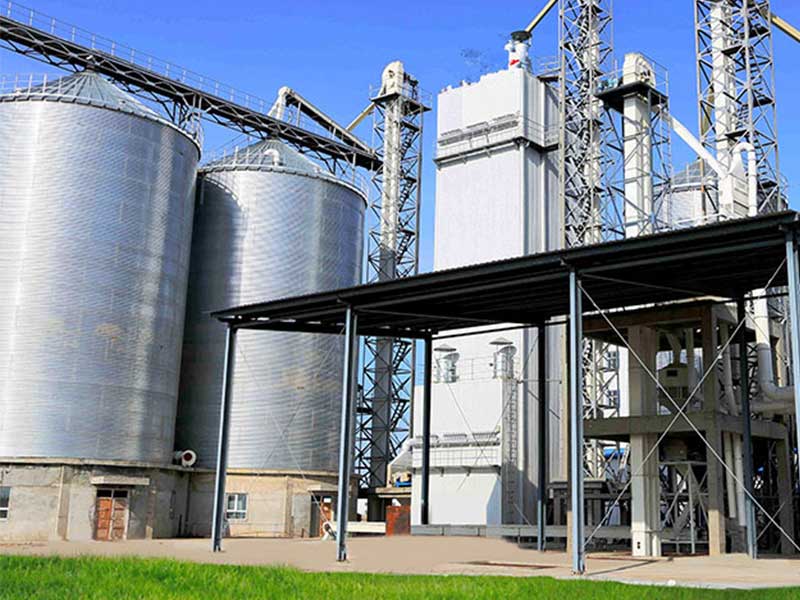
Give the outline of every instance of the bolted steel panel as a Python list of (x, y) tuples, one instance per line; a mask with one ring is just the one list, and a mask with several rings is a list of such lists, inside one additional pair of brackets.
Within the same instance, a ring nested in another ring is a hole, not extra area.
[[(201, 466), (214, 466), (224, 354), (225, 327), (208, 315), (211, 310), (358, 284), (361, 272), (365, 199), (360, 191), (320, 171), (314, 164), (277, 141), (262, 142), (201, 169), (198, 187), (177, 429), (177, 447), (196, 450)], [(238, 335), (230, 429), (229, 466), (233, 468), (336, 471), (338, 444), (343, 342), (340, 336), (241, 330)]]
[(95, 74), (83, 73), (40, 87), (0, 96), (0, 311), (0, 457), (60, 457), (166, 463), (171, 461), (193, 212), (193, 191), (199, 154), (196, 144), (183, 133)]

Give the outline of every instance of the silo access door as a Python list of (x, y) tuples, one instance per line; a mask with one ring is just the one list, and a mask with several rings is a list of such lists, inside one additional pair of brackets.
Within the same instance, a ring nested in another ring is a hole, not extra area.
[(128, 490), (112, 489), (98, 489), (95, 508), (95, 539), (102, 541), (116, 541), (126, 539), (128, 520)]

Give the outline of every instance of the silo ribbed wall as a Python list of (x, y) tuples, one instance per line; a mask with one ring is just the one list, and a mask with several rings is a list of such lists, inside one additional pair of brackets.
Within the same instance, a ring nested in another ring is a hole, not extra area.
[[(248, 159), (202, 169), (198, 189), (177, 434), (178, 447), (197, 450), (200, 465), (213, 466), (216, 460), (221, 381), (225, 350), (225, 327), (207, 316), (210, 310), (358, 284), (361, 267), (365, 200), (354, 188), (314, 171), (311, 164), (276, 142), (268, 142), (260, 148), (281, 156), (282, 166), (251, 165)], [(232, 407), (229, 458), (230, 468), (335, 471), (337, 461), (343, 344), (340, 336), (271, 332), (240, 331), (238, 335)]]
[[(0, 312), (0, 457), (61, 457), (166, 463), (171, 461), (193, 212), (193, 192), (199, 151), (190, 137), (155, 116), (149, 119), (147, 109), (95, 75), (78, 75), (93, 86), (91, 97), (81, 97), (85, 86), (66, 99), (51, 93), (0, 99)], [(119, 102), (122, 110), (102, 104)]]

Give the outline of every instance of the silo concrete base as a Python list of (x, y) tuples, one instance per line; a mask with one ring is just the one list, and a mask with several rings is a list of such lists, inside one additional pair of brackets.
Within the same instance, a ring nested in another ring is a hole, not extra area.
[(30, 542), (60, 540), (95, 540), (109, 541), (176, 537), (187, 534), (191, 470), (180, 467), (125, 463), (115, 461), (91, 462), (72, 459), (0, 459), (0, 541)]

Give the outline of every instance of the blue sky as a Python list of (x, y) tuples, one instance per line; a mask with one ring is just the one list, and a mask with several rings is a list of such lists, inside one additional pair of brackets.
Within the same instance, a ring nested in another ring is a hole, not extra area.
[[(345, 124), (366, 105), (370, 86), (378, 82), (384, 65), (391, 60), (402, 59), (428, 92), (435, 94), (444, 87), (505, 65), (503, 46), (508, 32), (525, 26), (545, 0), (499, 4), (482, 0), (407, 0), (398, 3), (345, 0), (334, 1), (306, 0), (302, 2), (181, 0), (128, 2), (119, 0), (25, 0), (30, 7), (270, 100), (281, 85), (291, 86)], [(692, 0), (614, 0), (614, 53), (620, 58), (628, 51), (641, 51), (669, 69), (671, 110), (675, 116), (696, 131), (697, 119)], [(778, 31), (774, 34), (781, 170), (790, 179), (790, 196), (800, 182), (794, 175), (800, 165), (800, 121), (794, 104), (800, 96), (800, 46)], [(432, 261), (433, 210), (435, 174), (431, 160), (435, 142), (435, 111), (426, 120), (422, 231), (422, 268), (429, 269)], [(555, 10), (535, 31), (534, 55), (556, 55), (557, 23)], [(44, 72), (45, 66), (0, 50), (0, 74)], [(772, 11), (800, 27), (800, 3), (795, 0), (773, 0)], [(673, 138), (673, 158), (678, 167), (693, 158), (678, 139)], [(211, 149), (226, 142), (227, 131), (213, 130), (207, 134), (207, 146)], [(800, 204), (791, 198), (794, 209)]]

